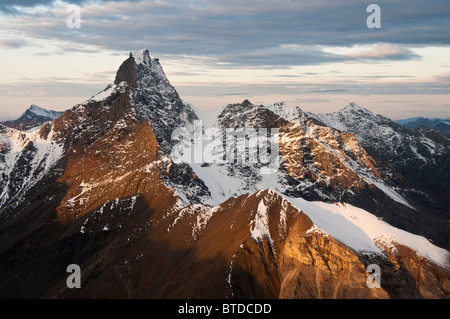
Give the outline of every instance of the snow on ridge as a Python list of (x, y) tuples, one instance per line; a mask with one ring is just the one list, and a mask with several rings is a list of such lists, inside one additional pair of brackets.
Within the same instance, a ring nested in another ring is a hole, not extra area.
[(222, 209), (220, 205), (204, 210), (197, 214), (196, 223), (194, 226), (192, 233), (192, 236), (195, 240), (201, 232), (205, 229), (209, 221), (213, 215)]
[(166, 75), (165, 74), (161, 65), (158, 58), (152, 58), (151, 61), (151, 67), (152, 71), (156, 74), (158, 78), (167, 82), (168, 85), (168, 81), (169, 82)]
[[(0, 144), (6, 145), (7, 149), (0, 164), (0, 171), (6, 178), (0, 197), (0, 206), (4, 205), (7, 201), (15, 200), (15, 205), (20, 203), (21, 197), (24, 193), (38, 182), (44, 175), (50, 171), (63, 155), (63, 146), (54, 141), (54, 132), (53, 127), (46, 138), (42, 138), (39, 130), (28, 132), (19, 131), (11, 128), (7, 128), (6, 132), (0, 135)], [(30, 166), (28, 174), (23, 176), (21, 188), (13, 194), (9, 194), (11, 181), (11, 175), (13, 171), (21, 170), (22, 168), (16, 166), (18, 159), (22, 156), (23, 152), (30, 142), (33, 146), (33, 151), (29, 155), (30, 161), (26, 164)]]
[[(319, 120), (329, 127), (336, 129), (342, 132), (349, 132), (349, 129), (347, 121), (354, 118), (359, 112), (359, 114), (363, 113), (366, 117), (369, 117), (372, 121), (378, 117), (369, 110), (353, 102), (347, 105), (347, 106), (336, 112), (328, 113), (313, 113), (307, 112), (307, 115), (314, 118)], [(357, 133), (355, 136), (359, 139), (360, 136)], [(347, 119), (344, 122), (343, 119)]]
[(378, 254), (383, 254), (383, 252), (365, 232), (365, 231), (353, 223), (353, 220), (349, 220), (334, 211), (333, 206), (329, 207), (328, 206), (322, 207), (319, 202), (313, 202), (307, 201), (302, 198), (292, 198), (283, 195), (283, 197), (309, 217), (315, 226), (350, 248), (360, 252), (366, 251)]
[(54, 119), (55, 119), (60, 116), (63, 112), (59, 112), (45, 109), (33, 104), (30, 107), (28, 110), (35, 114), (35, 115), (49, 118)]
[(91, 97), (92, 98), (88, 99), (96, 102), (101, 101), (105, 99), (110, 96), (113, 92), (115, 90), (116, 86), (115, 84), (110, 84), (102, 91)]
[(353, 102), (350, 102), (348, 105), (339, 111), (341, 113), (346, 113), (350, 111), (350, 112), (355, 110), (364, 112), (365, 113), (370, 115), (374, 115), (371, 111)]
[[(374, 253), (385, 257), (385, 250), (395, 251), (396, 243), (411, 248), (420, 256), (446, 269), (450, 269), (449, 260), (450, 256), (448, 251), (435, 245), (422, 236), (416, 235), (392, 226), (365, 210), (346, 203), (333, 204), (322, 202), (312, 202), (299, 198), (289, 197), (281, 194), (275, 189), (268, 188), (255, 192), (256, 197), (260, 199), (255, 217), (250, 224), (250, 236), (256, 241), (266, 238), (272, 246), (273, 240), (270, 233), (269, 226), (268, 201), (275, 195), (280, 196), (286, 204), (290, 203), (310, 218), (314, 225), (307, 233), (319, 233), (325, 236), (329, 235), (358, 253)], [(203, 229), (216, 210), (214, 206), (210, 211), (202, 211), (197, 217), (196, 227)], [(269, 191), (266, 196), (262, 196), (265, 191)], [(280, 214), (280, 219), (286, 218)]]
[[(175, 89), (172, 87), (168, 88), (167, 86), (171, 86), (166, 76), (160, 63), (158, 58), (152, 58), (146, 48), (141, 50), (135, 51), (130, 52), (130, 58), (132, 57), (134, 60), (139, 79), (141, 83), (141, 89), (151, 89), (156, 89), (153, 86), (152, 79), (156, 81), (157, 87), (159, 91), (157, 92), (164, 95), (164, 91), (168, 91), (172, 94)], [(155, 95), (155, 92), (151, 92), (150, 95)]]
[(150, 61), (149, 51), (145, 49), (140, 50), (131, 52), (131, 54), (133, 57), (135, 61), (136, 65), (144, 64), (148, 65)]
[(177, 213), (176, 217), (166, 230), (171, 231), (175, 226), (185, 218), (195, 215), (196, 219), (192, 228), (192, 237), (195, 241), (197, 239), (199, 234), (205, 229), (209, 221), (215, 213), (219, 212), (223, 208), (219, 205), (212, 207), (202, 204), (194, 204), (184, 207), (178, 206)]
[(368, 176), (363, 176), (364, 180), (370, 184), (374, 185), (383, 192), (389, 197), (395, 201), (403, 205), (404, 205), (413, 210), (417, 210), (414, 207), (409, 204), (407, 200), (403, 198), (400, 194), (391, 187), (387, 186), (382, 180), (378, 181), (368, 178)]
[(80, 107), (84, 106), (90, 103), (91, 102), (96, 102), (103, 101), (113, 94), (117, 92), (123, 93), (125, 92), (124, 88), (127, 86), (127, 82), (123, 81), (122, 82), (116, 85), (117, 84), (110, 84), (103, 90), (94, 95), (90, 98), (78, 106)]
[(116, 85), (117, 84), (109, 84), (106, 88), (90, 98), (90, 99), (85, 102), (92, 102), (92, 101), (96, 102), (103, 101), (114, 93), (119, 92), (123, 93), (124, 92), (123, 88), (128, 84), (124, 81), (120, 83)]
[[(349, 128), (346, 123), (342, 121), (342, 116), (353, 115), (354, 110), (361, 111), (371, 116), (375, 116), (372, 112), (352, 102), (339, 112), (324, 114), (314, 114), (310, 113), (310, 115), (324, 123), (328, 127), (331, 129), (343, 132), (350, 132)], [(359, 170), (357, 164), (355, 167), (347, 165), (346, 160), (341, 159), (349, 169), (353, 171), (366, 182), (375, 186), (393, 200), (414, 210), (416, 209), (395, 189), (387, 184), (380, 178), (371, 173), (367, 174), (364, 170)], [(385, 126), (378, 126), (384, 128), (376, 130), (385, 136), (393, 135), (399, 135), (390, 128)], [(355, 137), (360, 147), (362, 147), (361, 143), (365, 138), (360, 134), (355, 134)], [(328, 146), (319, 140), (324, 147)], [(351, 158), (349, 162), (352, 162)]]
[(268, 240), (271, 246), (273, 247), (273, 240), (271, 237), (269, 227), (269, 220), (268, 207), (265, 201), (263, 197), (259, 202), (256, 213), (255, 218), (250, 224), (253, 225), (253, 229), (250, 230), (250, 236), (257, 242), (264, 239), (264, 238)]
[(338, 130), (342, 132), (347, 132), (348, 130), (347, 126), (342, 122), (340, 117), (341, 113), (338, 112), (325, 114), (318, 113), (318, 114), (307, 112), (308, 116), (315, 118), (319, 120), (327, 126), (334, 129)]
[(283, 196), (289, 201), (308, 216), (316, 226), (342, 243), (358, 252), (369, 252), (384, 255), (384, 250), (389, 250), (395, 252), (395, 245), (398, 244), (408, 247), (415, 251), (419, 256), (423, 257), (448, 270), (450, 269), (449, 260), (450, 256), (448, 251), (433, 244), (425, 238), (397, 228), (381, 220), (374, 215), (364, 210), (345, 203), (334, 204), (322, 202), (310, 202), (300, 198), (291, 198)]
[(328, 237), (328, 234), (324, 231), (313, 224), (313, 226), (309, 229), (306, 231), (306, 235), (313, 234), (320, 234), (321, 236)]
[(297, 106), (293, 107), (290, 107), (284, 104), (284, 102), (280, 102), (282, 103), (277, 103), (267, 106), (266, 108), (286, 120), (295, 124), (301, 124), (300, 121), (306, 119), (305, 113)]

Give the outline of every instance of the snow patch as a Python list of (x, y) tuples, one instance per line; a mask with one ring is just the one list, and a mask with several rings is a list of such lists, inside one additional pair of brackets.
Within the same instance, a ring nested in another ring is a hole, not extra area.
[[(48, 135), (44, 138), (41, 137), (39, 130), (28, 132), (19, 131), (11, 128), (6, 128), (6, 132), (0, 135), (0, 142), (3, 152), (0, 163), (0, 173), (3, 177), (2, 188), (0, 195), (0, 208), (8, 201), (15, 201), (12, 206), (17, 206), (21, 200), (21, 195), (33, 186), (46, 174), (50, 171), (63, 155), (63, 147), (55, 141), (53, 125)], [(12, 177), (13, 172), (23, 174), (21, 177), (20, 188), (16, 189), (14, 193), (10, 193), (11, 187), (17, 188)], [(21, 161), (18, 161), (25, 156), (28, 159), (26, 164), (30, 169), (17, 166)]]
[(149, 59), (150, 59), (148, 50), (142, 49), (144, 50), (140, 50), (131, 52), (132, 57), (133, 56), (136, 65), (140, 65), (143, 64), (148, 65)]
[(328, 237), (328, 234), (326, 232), (319, 228), (315, 225), (314, 224), (311, 228), (306, 231), (306, 235), (315, 234), (319, 234), (324, 237)]
[(215, 207), (204, 210), (197, 214), (197, 218), (196, 223), (193, 229), (192, 234), (193, 238), (196, 239), (201, 232), (206, 228), (207, 224), (213, 215), (221, 209), (221, 207), (219, 206), (215, 206)]
[(105, 100), (108, 97), (113, 93), (117, 86), (114, 84), (110, 84), (102, 91), (91, 97), (90, 100), (96, 102)]
[(255, 218), (251, 223), (253, 225), (253, 229), (250, 230), (250, 234), (253, 239), (257, 242), (263, 239), (267, 239), (273, 248), (273, 240), (270, 235), (269, 225), (269, 221), (268, 206), (264, 203), (264, 198), (259, 202), (256, 213)]
[(51, 110), (47, 110), (38, 106), (32, 104), (28, 110), (35, 114), (35, 115), (44, 117), (49, 118), (53, 120), (59, 117), (63, 112), (59, 112)]
[(345, 203), (333, 204), (321, 202), (310, 202), (300, 198), (285, 198), (301, 210), (312, 220), (315, 225), (311, 231), (315, 231), (316, 226), (339, 241), (358, 252), (370, 252), (378, 254), (383, 254), (385, 249), (390, 250), (395, 252), (395, 243), (409, 247), (415, 251), (418, 255), (427, 259), (446, 269), (450, 269), (448, 262), (450, 257), (448, 251), (433, 244), (422, 236), (416, 235), (397, 228), (381, 220), (374, 215), (364, 210)]

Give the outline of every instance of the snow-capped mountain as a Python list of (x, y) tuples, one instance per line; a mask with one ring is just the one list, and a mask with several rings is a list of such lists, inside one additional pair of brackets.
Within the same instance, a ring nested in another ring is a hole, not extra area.
[[(449, 195), (443, 194), (448, 187), (444, 182), (431, 188), (427, 188), (427, 182), (417, 180), (416, 176), (430, 171), (441, 172), (441, 177), (449, 173), (442, 159), (449, 155), (448, 140), (437, 138), (411, 135), (410, 130), (398, 133), (381, 125), (375, 127), (372, 121), (379, 118), (367, 110), (353, 105), (343, 109), (345, 121), (334, 121), (341, 124), (340, 128), (330, 120), (326, 126), (321, 120), (324, 116), (305, 113), (299, 108), (290, 108), (282, 104), (268, 106), (254, 105), (247, 100), (240, 104), (227, 105), (218, 116), (214, 126), (223, 131), (230, 128), (278, 128), (281, 164), (277, 173), (268, 175), (260, 174), (261, 165), (228, 163), (222, 164), (210, 164), (194, 163), (190, 165), (197, 176), (204, 182), (211, 194), (210, 198), (203, 198), (203, 202), (216, 205), (230, 197), (269, 188), (287, 196), (330, 202), (336, 201), (349, 203), (365, 209), (394, 225), (412, 232), (423, 235), (448, 248), (448, 233), (445, 201)], [(365, 121), (371, 122), (366, 126), (373, 125), (375, 131), (395, 133), (409, 147), (418, 143), (420, 150), (424, 147), (421, 143), (433, 146), (433, 155), (429, 154), (429, 163), (424, 165), (418, 157), (407, 157), (409, 168), (418, 170), (407, 175), (407, 169), (388, 160), (400, 157), (397, 153), (386, 158), (385, 140), (390, 140), (386, 136), (350, 134), (343, 126), (352, 124), (365, 125)], [(371, 147), (379, 141), (381, 153), (373, 152)], [(389, 124), (393, 121), (384, 118)]]
[(399, 124), (381, 115), (375, 115), (368, 110), (352, 103), (339, 112), (328, 114), (310, 114), (329, 126), (341, 131), (353, 134), (370, 156), (387, 164), (387, 170), (391, 172), (392, 176), (391, 180), (395, 182), (401, 181), (400, 187), (407, 198), (414, 199), (416, 211), (426, 212), (419, 228), (423, 229), (428, 228), (430, 232), (435, 232), (435, 225), (441, 220), (443, 237), (441, 241), (444, 245), (449, 229), (445, 220), (448, 220), (448, 207), (450, 207), (450, 169), (449, 164), (450, 140), (438, 132), (423, 130), (414, 130)]
[(32, 104), (28, 110), (32, 113), (37, 116), (39, 116), (53, 120), (57, 118), (63, 114), (65, 112), (60, 112), (52, 110), (48, 110)]
[(61, 112), (50, 110), (45, 109), (35, 105), (31, 105), (19, 118), (15, 120), (2, 123), (3, 125), (20, 130), (26, 131), (41, 126), (45, 123), (54, 120), (63, 114), (65, 112)]
[[(264, 141), (268, 138), (265, 128), (276, 129), (278, 153), (272, 146), (267, 154), (278, 161), (262, 161), (263, 149), (258, 146), (258, 161), (176, 161), (179, 142), (190, 143), (197, 134), (209, 134), (206, 128), (198, 130), (197, 121), (206, 117), (181, 99), (166, 77), (158, 59), (151, 58), (147, 49), (131, 53), (119, 68), (114, 83), (36, 131), (24, 132), (2, 126), (0, 134), (0, 165), (4, 179), (1, 190), (0, 217), (0, 296), (37, 297), (184, 298), (381, 298), (411, 297), (442, 298), (449, 294), (450, 272), (447, 231), (449, 210), (439, 205), (440, 192), (424, 187), (417, 187), (397, 164), (400, 154), (394, 160), (381, 156), (387, 134), (394, 130), (396, 139), (409, 141), (422, 155), (420, 145), (427, 144), (426, 161), (445, 171), (441, 158), (448, 157), (448, 140), (414, 134), (391, 125), (389, 121), (355, 105), (345, 108), (343, 119), (338, 115), (315, 115), (281, 104), (266, 106), (244, 102), (226, 106), (206, 121), (214, 133), (219, 156), (230, 151), (225, 134), (249, 129)], [(83, 277), (83, 289), (66, 289), (67, 265), (80, 264)], [(368, 264), (379, 264), (383, 276), (381, 289), (371, 289), (366, 284)], [(230, 150), (237, 158), (251, 157), (250, 153)], [(362, 132), (357, 127), (373, 126), (374, 133)], [(250, 149), (255, 147), (251, 136), (248, 140)], [(177, 130), (185, 135), (172, 138)]]
[(62, 147), (53, 140), (53, 136), (54, 132), (52, 124), (46, 124), (41, 129), (31, 132), (24, 132), (0, 125), (0, 171), (2, 176), (2, 180), (0, 184), (0, 208), (8, 208), (13, 209), (21, 202), (25, 200), (27, 192), (42, 178), (46, 175), (51, 173), (52, 168), (59, 160), (62, 155), (63, 151)]

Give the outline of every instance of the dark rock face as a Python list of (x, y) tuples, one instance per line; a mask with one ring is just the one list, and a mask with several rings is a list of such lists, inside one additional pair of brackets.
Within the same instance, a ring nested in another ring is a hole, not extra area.
[(411, 202), (415, 209), (410, 211), (402, 209), (399, 218), (394, 215), (389, 218), (394, 225), (404, 225), (407, 219), (413, 221), (411, 227), (407, 229), (431, 239), (440, 245), (449, 248), (450, 244), (448, 234), (450, 230), (448, 221), (450, 202), (450, 160), (450, 140), (438, 132), (417, 131), (396, 123), (381, 115), (375, 115), (368, 110), (354, 104), (351, 104), (339, 112), (328, 114), (309, 114), (327, 125), (354, 135), (370, 156), (378, 160), (386, 168), (390, 183), (401, 190), (402, 194)]
[[(268, 191), (231, 199), (218, 207), (205, 228), (199, 229), (195, 239), (191, 235), (196, 219), (210, 208), (187, 207), (181, 220), (176, 213), (168, 214), (173, 200), (169, 193), (163, 192), (156, 196), (152, 193), (143, 192), (134, 203), (134, 209), (130, 210), (131, 198), (107, 202), (101, 210), (94, 210), (73, 222), (62, 226), (50, 215), (43, 213), (41, 225), (35, 224), (33, 230), (26, 228), (19, 246), (25, 246), (28, 260), (24, 260), (10, 249), (2, 252), (1, 275), (10, 279), (2, 283), (0, 294), (4, 299), (11, 296), (55, 298), (341, 298), (444, 298), (449, 292), (449, 278), (445, 271), (425, 263), (411, 251), (400, 259), (392, 255), (387, 259), (359, 256), (331, 237), (320, 232), (310, 231), (312, 223), (302, 212), (284, 202), (281, 197)], [(250, 236), (247, 225), (257, 214), (257, 207), (262, 201), (268, 204), (267, 214), (272, 240), (263, 237), (256, 240)], [(65, 267), (71, 263), (78, 263), (82, 270), (82, 289), (67, 289)], [(368, 263), (383, 265), (382, 289), (369, 289), (366, 284)], [(286, 228), (279, 223), (281, 211), (286, 214)], [(39, 256), (40, 263), (36, 265), (32, 256)], [(11, 242), (5, 239), (2, 243), (2, 249)], [(19, 261), (21, 268), (12, 271)], [(43, 243), (42, 238), (55, 238)], [(45, 266), (52, 263), (52, 272)], [(20, 287), (17, 282), (30, 283)]]
[(130, 57), (121, 64), (123, 65), (120, 66), (115, 79), (113, 83), (117, 85), (123, 81), (127, 82), (128, 83), (133, 87), (137, 87), (138, 85), (138, 79), (136, 67), (134, 59), (130, 52)]
[[(226, 128), (267, 127), (278, 128), (281, 136), (280, 151), (282, 158), (281, 170), (283, 177), (280, 183), (284, 185), (282, 192), (288, 196), (299, 197), (314, 201), (343, 201), (365, 209), (395, 226), (431, 239), (436, 243), (447, 248), (450, 247), (448, 239), (448, 210), (442, 201), (446, 202), (448, 195), (441, 192), (450, 189), (445, 180), (438, 184), (436, 180), (440, 176), (447, 176), (449, 171), (445, 159), (450, 156), (449, 141), (442, 135), (440, 140), (432, 136), (420, 135), (389, 120), (373, 114), (357, 106), (349, 106), (341, 113), (335, 114), (336, 119), (304, 113), (299, 109), (290, 109), (282, 105), (268, 107), (253, 105), (247, 100), (242, 103), (227, 105), (218, 117), (220, 127)], [(389, 139), (376, 135), (383, 131), (385, 125), (392, 126), (392, 134), (409, 150), (400, 154), (393, 151)], [(406, 207), (374, 185), (371, 181), (377, 181), (402, 195), (411, 205)], [(435, 143), (436, 153), (432, 155), (420, 138), (427, 138)], [(425, 162), (409, 148), (412, 140), (418, 148), (429, 161)], [(229, 170), (238, 171), (244, 176), (244, 169), (255, 171), (255, 169), (233, 165)], [(349, 129), (341, 130), (330, 127), (334, 123), (342, 123)], [(328, 127), (324, 122), (330, 123)]]

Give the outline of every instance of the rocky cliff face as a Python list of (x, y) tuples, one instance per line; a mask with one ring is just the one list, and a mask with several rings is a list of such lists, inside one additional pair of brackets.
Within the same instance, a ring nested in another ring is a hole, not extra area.
[[(450, 140), (439, 132), (414, 130), (396, 123), (381, 115), (376, 115), (352, 102), (339, 112), (328, 114), (309, 114), (327, 125), (340, 131), (351, 133), (372, 157), (384, 163), (391, 175), (390, 179), (391, 183), (397, 183), (405, 197), (412, 202), (417, 211), (421, 211), (426, 217), (422, 218), (413, 213), (414, 218), (418, 218), (417, 222), (422, 224), (423, 234), (448, 248), (448, 239), (444, 237), (433, 237), (425, 233), (438, 232), (447, 235), (450, 229), (448, 222), (448, 208), (450, 204), (449, 191), (450, 187), (449, 180), (450, 164), (449, 160), (450, 152)], [(438, 225), (439, 230), (430, 225)], [(420, 232), (417, 226), (414, 232)]]
[[(248, 128), (277, 128), (279, 132), (280, 165), (277, 173), (269, 177), (260, 174), (262, 163), (240, 163), (213, 164), (206, 167), (191, 165), (197, 175), (209, 181), (212, 175), (219, 184), (218, 174), (226, 180), (230, 175), (236, 178), (229, 184), (222, 183), (220, 191), (227, 195), (211, 194), (220, 200), (247, 192), (254, 192), (262, 188), (271, 188), (288, 196), (329, 202), (338, 201), (346, 202), (365, 209), (396, 226), (431, 239), (440, 245), (448, 248), (448, 217), (442, 205), (442, 200), (435, 200), (446, 186), (434, 186), (440, 190), (435, 192), (429, 189), (413, 187), (409, 176), (385, 159), (389, 152), (380, 151), (376, 152), (369, 151), (374, 144), (361, 137), (345, 131), (341, 126), (338, 130), (338, 120), (329, 121), (330, 125), (326, 125), (315, 115), (305, 113), (298, 108), (289, 108), (282, 104), (268, 106), (254, 105), (247, 100), (242, 103), (225, 106), (218, 118), (215, 126), (224, 132), (231, 128), (236, 130)], [(359, 123), (365, 133), (369, 129), (363, 125), (366, 121), (378, 118), (368, 110), (349, 106), (344, 111), (354, 110), (356, 118), (346, 117), (345, 123)], [(444, 158), (449, 155), (448, 140), (442, 142), (438, 139), (432, 142), (436, 150), (436, 157)], [(395, 133), (406, 141), (413, 138), (407, 134)], [(418, 158), (410, 158), (410, 165), (415, 167)], [(207, 183), (209, 190), (214, 189), (215, 183)], [(438, 171), (445, 170), (446, 164), (440, 164)], [(386, 132), (383, 126), (376, 128), (381, 132)], [(381, 143), (389, 139), (380, 137)], [(378, 149), (384, 150), (384, 145), (380, 144)], [(435, 161), (434, 157), (428, 161)]]
[[(433, 244), (417, 232), (420, 218), (426, 219), (428, 214), (417, 209), (417, 201), (406, 189), (407, 182), (389, 162), (366, 149), (358, 136), (334, 127), (311, 115), (282, 105), (256, 106), (247, 101), (225, 107), (217, 119), (215, 127), (222, 132), (228, 128), (277, 128), (279, 132), (280, 165), (274, 174), (261, 174), (264, 163), (177, 163), (171, 158), (175, 143), (170, 137), (174, 129), (182, 126), (192, 131), (198, 118), (190, 105), (182, 101), (165, 76), (160, 64), (145, 51), (133, 52), (118, 70), (115, 83), (35, 132), (23, 132), (2, 126), (0, 134), (0, 166), (3, 176), (0, 200), (0, 297), (87, 298), (434, 298), (448, 298), (450, 277), (448, 251)], [(68, 289), (66, 267), (74, 263), (80, 265), (82, 272), (82, 289)], [(366, 284), (368, 264), (378, 264), (382, 272), (381, 288), (370, 289)], [(424, 231), (428, 237), (443, 239), (437, 220), (430, 220), (436, 232)]]

